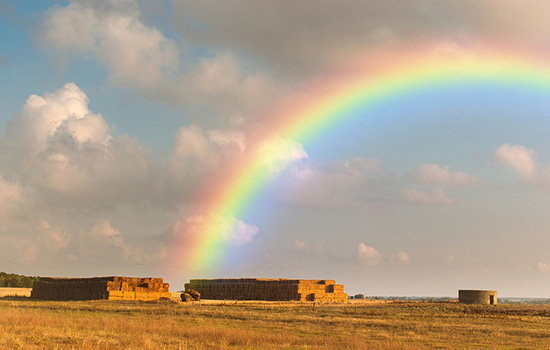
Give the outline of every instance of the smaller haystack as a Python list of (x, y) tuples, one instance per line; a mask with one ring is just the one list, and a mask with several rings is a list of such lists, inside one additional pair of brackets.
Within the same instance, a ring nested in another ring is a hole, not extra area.
[(458, 290), (458, 299), (459, 303), (469, 304), (486, 305), (497, 305), (497, 290)]
[(162, 278), (136, 278), (112, 276), (110, 277), (78, 278), (55, 278), (43, 277), (38, 281), (34, 282), (31, 298), (47, 300), (97, 300), (101, 299), (114, 300), (136, 300), (147, 301), (163, 299), (170, 299), (169, 284), (163, 282)]

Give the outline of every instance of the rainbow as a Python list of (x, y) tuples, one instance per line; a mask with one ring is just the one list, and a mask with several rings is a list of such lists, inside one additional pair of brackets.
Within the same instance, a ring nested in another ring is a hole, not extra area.
[(201, 217), (200, 224), (193, 234), (182, 235), (174, 246), (184, 247), (178, 252), (179, 264), (192, 271), (205, 271), (215, 265), (228, 244), (227, 231), (231, 223), (226, 220), (231, 219), (233, 223), (247, 211), (257, 195), (270, 182), (273, 162), (288, 157), (288, 148), (277, 148), (281, 140), (292, 140), (305, 144), (324, 132), (332, 125), (345, 122), (350, 116), (359, 115), (354, 111), (367, 111), (381, 101), (422, 91), (428, 91), (455, 86), (475, 87), (487, 83), (538, 91), (550, 91), (550, 66), (536, 55), (522, 55), (499, 51), (487, 52), (430, 53), (424, 55), (402, 52), (384, 57), (366, 58), (364, 64), (354, 65), (350, 72), (317, 81), (309, 87), (284, 103), (282, 107), (266, 117), (261, 129), (251, 129), (248, 134), (255, 136), (247, 144), (247, 150), (239, 160), (234, 160), (224, 170), (222, 176), (216, 176), (209, 180), (207, 189), (202, 190), (196, 199), (208, 216)]

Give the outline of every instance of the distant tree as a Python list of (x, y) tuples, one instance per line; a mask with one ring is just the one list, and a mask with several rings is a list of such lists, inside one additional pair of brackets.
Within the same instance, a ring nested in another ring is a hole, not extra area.
[(365, 299), (365, 295), (363, 294), (356, 294), (354, 297), (354, 299)]
[(28, 276), (9, 273), (4, 272), (0, 272), (0, 287), (23, 288), (32, 288), (34, 282), (40, 279), (38, 277), (34, 277)]

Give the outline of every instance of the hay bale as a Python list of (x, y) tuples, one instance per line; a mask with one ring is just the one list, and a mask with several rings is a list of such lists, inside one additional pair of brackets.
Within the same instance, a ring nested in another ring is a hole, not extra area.
[(135, 278), (112, 276), (114, 277), (76, 278), (57, 278), (45, 277), (35, 282), (31, 293), (31, 297), (36, 299), (55, 300), (95, 300), (99, 299), (120, 300), (137, 300), (139, 295), (139, 300), (152, 300), (170, 297), (169, 285), (162, 282), (162, 278)]
[(191, 289), (187, 290), (186, 289), (186, 293), (190, 295), (195, 301), (199, 301), (201, 297), (201, 294), (195, 290)]
[(348, 295), (344, 293), (344, 285), (335, 285), (335, 280), (301, 280), (279, 279), (262, 279), (244, 278), (242, 279), (230, 279), (192, 280), (185, 284), (186, 291), (193, 290), (198, 291), (203, 299), (227, 299), (250, 300), (270, 300), (289, 301), (293, 300), (306, 301), (322, 300), (330, 302), (335, 301), (345, 301)]
[(193, 301), (193, 298), (189, 293), (185, 292), (181, 294), (181, 298), (182, 302), (189, 302)]

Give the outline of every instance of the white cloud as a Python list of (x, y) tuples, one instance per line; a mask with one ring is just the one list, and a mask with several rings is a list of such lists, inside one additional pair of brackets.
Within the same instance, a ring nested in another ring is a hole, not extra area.
[(4, 151), (0, 156), (0, 165), (5, 176), (16, 178), (20, 185), (32, 189), (38, 202), (53, 204), (66, 205), (70, 207), (111, 205), (123, 202), (145, 200), (143, 195), (148, 187), (144, 184), (149, 181), (150, 171), (149, 151), (145, 149), (135, 140), (124, 134), (115, 138), (110, 135), (110, 128), (100, 114), (95, 114), (88, 109), (89, 100), (85, 93), (73, 83), (68, 83), (54, 92), (46, 92), (43, 96), (31, 95), (19, 113), (7, 123), (0, 137), (0, 145)]
[(436, 164), (424, 164), (412, 171), (409, 175), (414, 181), (424, 184), (435, 184), (445, 186), (474, 185), (479, 185), (480, 181), (471, 175), (464, 172), (452, 172), (447, 164), (442, 167)]
[(70, 137), (79, 148), (86, 142), (105, 145), (110, 141), (109, 128), (101, 115), (92, 113), (88, 109), (89, 100), (85, 93), (73, 83), (67, 83), (61, 88), (52, 93), (47, 91), (44, 96), (32, 95), (28, 98), (19, 115), (6, 124), (4, 135), (4, 147), (17, 147), (29, 154), (34, 155), (47, 150), (53, 140), (63, 141), (66, 137)]
[(260, 144), (258, 148), (258, 158), (262, 165), (271, 173), (277, 173), (283, 171), (290, 163), (309, 157), (301, 144), (293, 140), (278, 137), (274, 137)]
[(508, 144), (503, 144), (494, 152), (494, 158), (496, 162), (510, 166), (514, 168), (522, 181), (531, 181), (535, 179), (537, 175), (537, 166), (536, 159), (537, 155), (535, 151), (520, 145), (516, 145), (512, 146)]
[(550, 165), (537, 163), (537, 154), (535, 150), (521, 145), (515, 145), (503, 144), (494, 153), (493, 158), (495, 162), (512, 167), (518, 175), (520, 181), (524, 183), (533, 185), (545, 191), (550, 191)]
[(411, 204), (436, 205), (451, 205), (456, 203), (457, 201), (453, 198), (448, 195), (442, 190), (440, 188), (436, 188), (434, 191), (430, 192), (423, 191), (418, 189), (408, 189), (404, 190), (402, 194), (405, 202)]
[(368, 246), (363, 243), (359, 243), (357, 247), (357, 256), (360, 262), (366, 265), (371, 266), (375, 266), (380, 263), (382, 258), (382, 254), (372, 247)]

